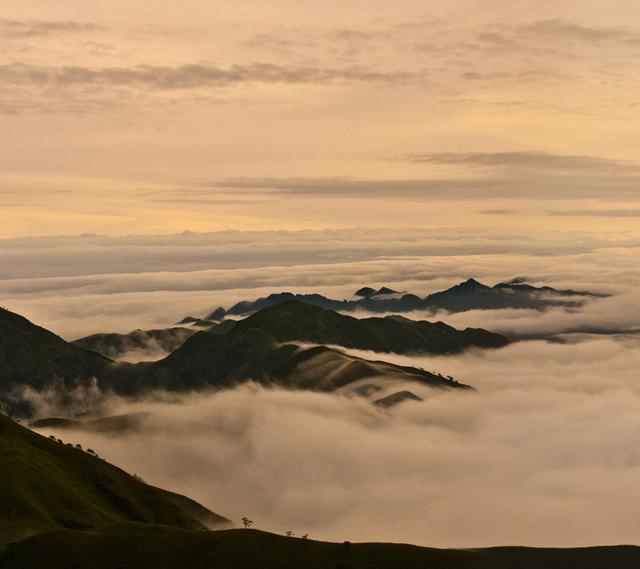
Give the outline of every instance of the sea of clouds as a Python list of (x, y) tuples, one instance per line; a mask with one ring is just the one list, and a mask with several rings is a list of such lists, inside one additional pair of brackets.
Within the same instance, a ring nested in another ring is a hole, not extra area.
[[(100, 331), (119, 331), (166, 326), (188, 314), (203, 315), (213, 308), (283, 290), (321, 293), (345, 299), (363, 285), (387, 286), (424, 295), (473, 277), (489, 284), (524, 276), (534, 283), (612, 294), (588, 301), (582, 309), (472, 311), (458, 314), (413, 313), (412, 318), (441, 319), (458, 327), (479, 326), (526, 339), (499, 350), (476, 350), (453, 356), (398, 355), (351, 351), (356, 356), (421, 367), (448, 375), (477, 388), (472, 392), (435, 392), (412, 386), (426, 401), (404, 403), (388, 411), (376, 407), (364, 398), (263, 388), (250, 384), (231, 390), (194, 395), (153, 393), (141, 400), (129, 401), (106, 395), (93, 386), (62, 397), (54, 391), (28, 394), (44, 417), (88, 409), (103, 415), (145, 411), (144, 419), (130, 432), (57, 431), (56, 436), (91, 447), (110, 461), (156, 485), (187, 494), (235, 521), (247, 514), (260, 529), (308, 533), (316, 539), (398, 541), (443, 547), (512, 544), (563, 546), (638, 542), (636, 528), (640, 505), (634, 500), (640, 469), (640, 345), (639, 242), (626, 236), (558, 235), (517, 236), (410, 230), (388, 234), (366, 230), (199, 234), (118, 238), (91, 236), (45, 241), (25, 240), (0, 243), (17, 261), (2, 267), (0, 303), (70, 338)], [(592, 334), (595, 329), (616, 334)]]
[(640, 338), (633, 336), (587, 337), (569, 344), (534, 341), (519, 342), (501, 350), (475, 351), (451, 357), (413, 357), (354, 352), (361, 356), (386, 359), (451, 374), (478, 389), (474, 392), (418, 392), (428, 398), (422, 402), (407, 402), (387, 412), (358, 397), (264, 389), (251, 384), (224, 392), (183, 396), (155, 394), (145, 401), (101, 400), (107, 413), (150, 412), (138, 430), (115, 434), (68, 430), (54, 433), (66, 441), (79, 442), (150, 483), (188, 494), (212, 509), (235, 520), (247, 514), (259, 528), (282, 532), (290, 530), (320, 539), (387, 540), (447, 547), (469, 547), (505, 544), (564, 546), (638, 542), (635, 528), (640, 506), (634, 498), (640, 469)]

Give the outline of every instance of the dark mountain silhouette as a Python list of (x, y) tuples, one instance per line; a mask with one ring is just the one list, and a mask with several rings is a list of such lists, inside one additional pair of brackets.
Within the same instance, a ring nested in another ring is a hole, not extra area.
[(572, 569), (636, 569), (640, 564), (640, 548), (633, 546), (616, 546), (566, 549), (552, 548), (508, 547), (461, 549), (437, 549), (403, 544), (381, 543), (332, 543), (279, 535), (252, 529), (236, 529), (207, 532), (187, 531), (167, 527), (128, 523), (122, 523), (96, 532), (69, 530), (59, 530), (34, 536), (7, 549), (0, 557), (0, 567), (15, 569), (85, 569), (89, 567), (116, 567), (120, 569), (137, 569), (149, 567), (156, 569), (210, 568), (283, 569)]
[(226, 311), (223, 307), (219, 307), (213, 311), (207, 316), (206, 320), (212, 321), (214, 322), (221, 321), (226, 315)]
[[(537, 287), (518, 280), (489, 286), (472, 279), (468, 280), (443, 291), (435, 293), (423, 298), (411, 293), (402, 293), (386, 287), (375, 289), (371, 287), (362, 287), (354, 293), (356, 300), (338, 300), (329, 298), (319, 294), (297, 294), (289, 292), (274, 293), (268, 296), (252, 301), (241, 301), (229, 308), (226, 315), (245, 316), (287, 300), (293, 300), (335, 311), (366, 310), (372, 312), (409, 312), (415, 310), (445, 310), (452, 312), (481, 309), (522, 308), (540, 310), (555, 306), (566, 307), (578, 307), (584, 304), (585, 298), (594, 298), (606, 296), (601, 294), (584, 291), (554, 289), (548, 286)], [(224, 308), (215, 311), (220, 317)]]
[(369, 297), (376, 293), (376, 290), (370, 287), (364, 287), (355, 292), (354, 296), (361, 297)]

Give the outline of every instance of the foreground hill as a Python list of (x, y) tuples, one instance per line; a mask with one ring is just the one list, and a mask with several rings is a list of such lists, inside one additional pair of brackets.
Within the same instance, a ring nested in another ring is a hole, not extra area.
[(464, 550), (443, 550), (399, 544), (371, 543), (331, 543), (285, 537), (254, 530), (231, 530), (208, 532), (189, 532), (158, 526), (154, 527), (122, 523), (95, 533), (65, 530), (44, 533), (9, 547), (0, 557), (0, 567), (15, 569), (77, 569), (100, 568), (137, 569), (144, 567), (159, 569), (213, 569), (504, 569), (636, 569), (640, 564), (640, 548), (628, 546), (575, 549), (539, 549), (516, 547)]
[(114, 466), (78, 448), (39, 435), (0, 415), (0, 548), (6, 543), (46, 530), (60, 528), (97, 529), (109, 524), (126, 521), (133, 521), (165, 525), (190, 530), (202, 530), (215, 519), (221, 524), (230, 522), (189, 499), (148, 485)]

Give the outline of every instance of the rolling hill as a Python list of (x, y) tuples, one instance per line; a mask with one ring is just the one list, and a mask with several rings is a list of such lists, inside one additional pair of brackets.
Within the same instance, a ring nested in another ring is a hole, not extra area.
[(177, 391), (230, 387), (248, 381), (255, 381), (263, 385), (277, 385), (289, 388), (328, 392), (340, 390), (345, 391), (351, 385), (355, 389), (368, 380), (374, 384), (396, 382), (400, 385), (407, 383), (417, 383), (435, 388), (464, 389), (470, 388), (444, 376), (417, 368), (400, 366), (382, 361), (371, 361), (355, 357), (336, 349), (320, 346), (306, 348), (292, 344), (280, 343), (262, 330), (254, 328), (243, 328), (224, 335), (216, 335), (201, 331), (193, 336), (180, 348), (164, 359), (154, 363), (125, 367), (121, 366), (107, 380), (111, 388), (120, 393), (135, 393), (150, 389), (161, 389)]
[(126, 334), (110, 333), (101, 333), (92, 335), (75, 340), (71, 343), (78, 347), (99, 353), (108, 358), (116, 360), (132, 352), (147, 353), (151, 355), (158, 353), (170, 353), (182, 345), (187, 338), (194, 334), (197, 330), (193, 328), (178, 327), (164, 329), (150, 330), (135, 330)]
[(505, 337), (482, 329), (472, 329), (458, 330), (441, 322), (415, 321), (403, 318), (371, 318), (359, 319), (297, 301), (286, 301), (262, 310), (238, 322), (227, 334), (236, 336), (251, 330), (259, 330), (279, 342), (299, 341), (381, 352), (408, 353), (433, 353), (438, 354), (457, 353), (472, 347), (489, 348), (503, 347), (509, 343)]

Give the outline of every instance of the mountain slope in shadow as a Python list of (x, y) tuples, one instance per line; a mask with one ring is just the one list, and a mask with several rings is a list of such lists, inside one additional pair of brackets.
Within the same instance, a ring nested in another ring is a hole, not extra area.
[(96, 529), (118, 522), (131, 521), (165, 525), (188, 530), (202, 530), (216, 519), (221, 526), (230, 522), (187, 498), (150, 486), (85, 450), (35, 433), (0, 415), (0, 545), (41, 531), (59, 528)]
[(84, 532), (69, 530), (43, 533), (8, 548), (0, 557), (0, 567), (15, 569), (85, 569), (89, 567), (116, 567), (120, 569), (138, 569), (145, 566), (160, 569), (204, 568), (237, 569), (545, 569), (587, 568), (592, 569), (636, 569), (640, 564), (640, 547), (619, 546), (565, 549), (514, 547), (460, 550), (452, 549), (438, 549), (401, 544), (381, 543), (331, 543), (277, 535), (250, 529), (197, 532), (183, 531), (160, 526), (152, 527), (130, 523), (117, 525), (97, 532)]

